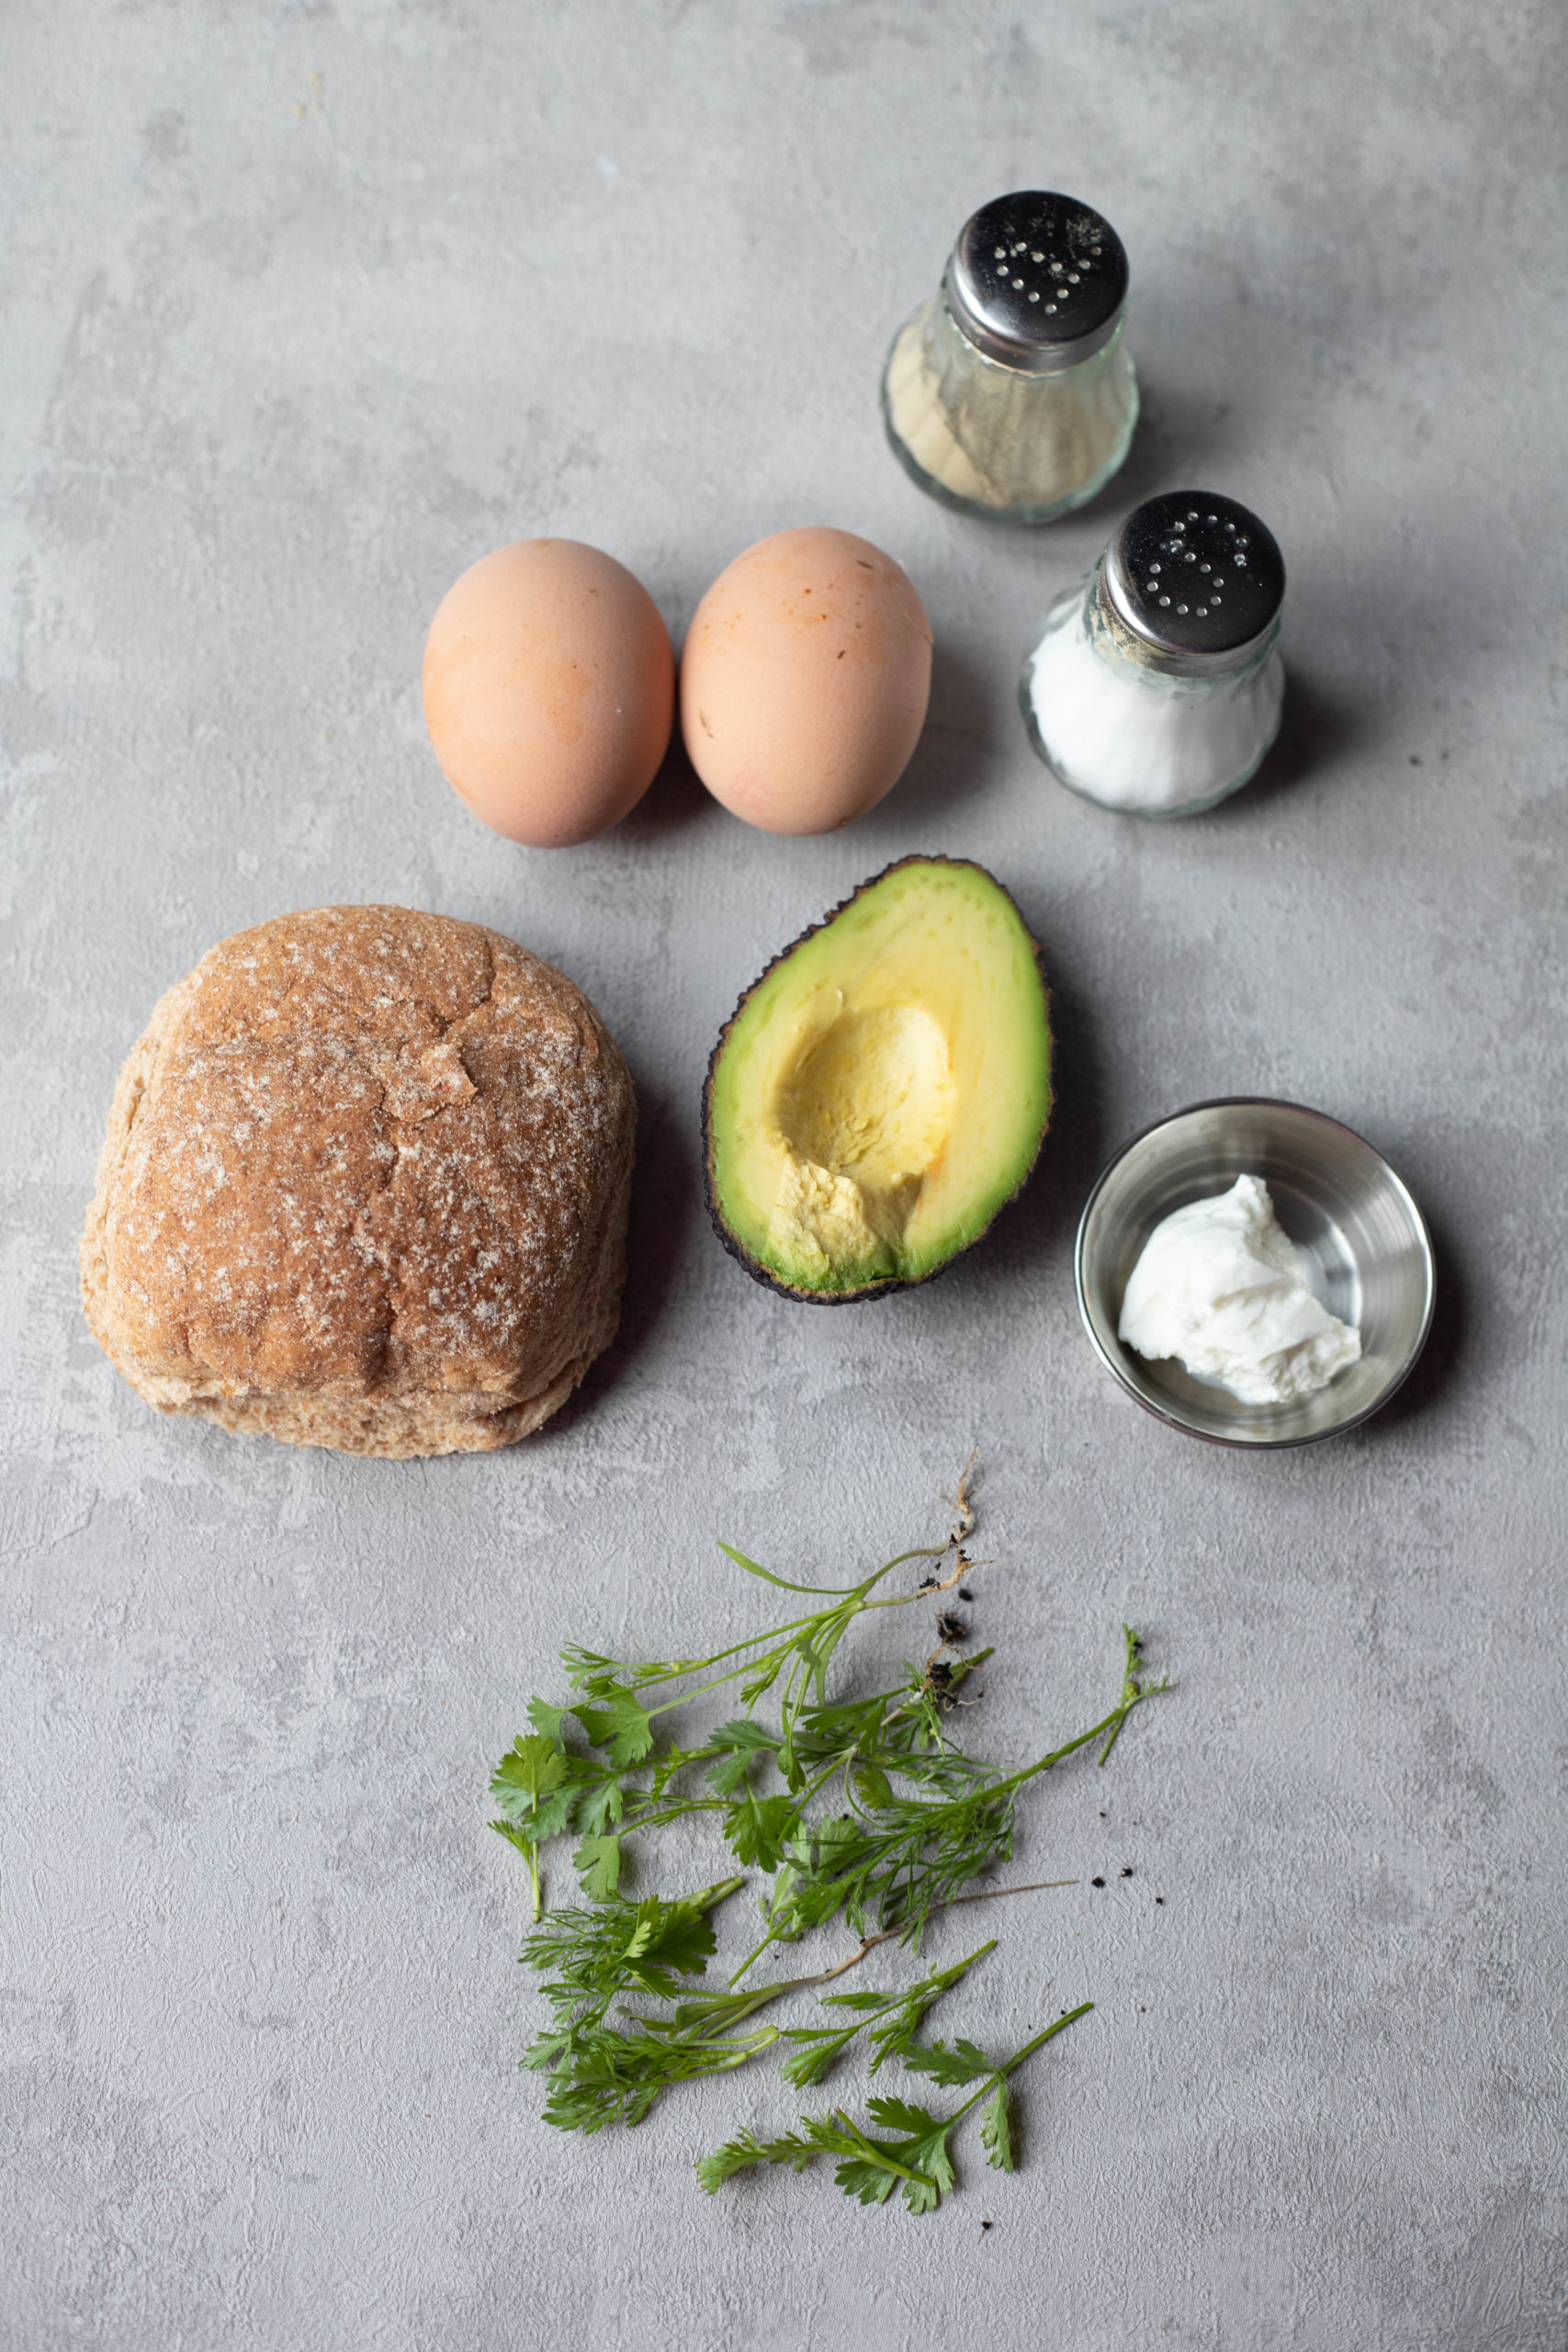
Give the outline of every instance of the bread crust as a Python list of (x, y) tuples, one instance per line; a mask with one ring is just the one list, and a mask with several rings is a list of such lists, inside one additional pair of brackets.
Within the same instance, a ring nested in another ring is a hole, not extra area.
[(347, 905), (286, 915), (220, 942), (158, 1004), (119, 1075), (81, 1249), (85, 1311), (103, 1349), (148, 1403), (290, 1442), (391, 1457), (492, 1449), (522, 1439), (558, 1408), (613, 1336), (618, 1320), (635, 1125), (633, 1085), (618, 1050), (583, 993), (559, 972), (485, 927), (393, 907)]

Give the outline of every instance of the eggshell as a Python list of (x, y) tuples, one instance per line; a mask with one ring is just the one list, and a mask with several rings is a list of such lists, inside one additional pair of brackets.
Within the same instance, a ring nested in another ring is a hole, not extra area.
[(845, 825), (877, 803), (903, 773), (919, 735), (929, 701), (932, 632), (920, 599), (901, 566), (865, 539), (829, 527), (803, 527), (775, 534), (740, 554), (708, 589), (694, 617), (681, 662), (681, 709), (684, 746), (703, 783), (729, 810), (762, 830), (783, 834), (816, 834)]
[(608, 555), (571, 539), (537, 539), (502, 547), (481, 558), (456, 581), (438, 607), (423, 650), (423, 684), (425, 718), (437, 759), (448, 780), (481, 821), (513, 841), (539, 848), (588, 841), (620, 820), (644, 793), (662, 761), (673, 718), (673, 657), (668, 632), (654, 602), (632, 573)]

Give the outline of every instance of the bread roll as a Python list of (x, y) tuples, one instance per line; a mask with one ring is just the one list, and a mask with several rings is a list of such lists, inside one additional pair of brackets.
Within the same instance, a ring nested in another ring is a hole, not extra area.
[(616, 1329), (636, 1117), (632, 1084), (619, 1052), (585, 996), (565, 977), (501, 935), (474, 924), (392, 907), (343, 906), (282, 916), (219, 943), (159, 1003), (119, 1077), (82, 1248), (84, 1302), (94, 1334), (131, 1385), (153, 1406), (296, 1443), (390, 1457), (495, 1449), (536, 1430), (565, 1400)]

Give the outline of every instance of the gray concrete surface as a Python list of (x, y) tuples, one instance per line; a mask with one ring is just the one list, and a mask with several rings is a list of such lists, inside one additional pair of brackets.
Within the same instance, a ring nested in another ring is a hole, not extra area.
[[(12, 1), (0, 29), (0, 774), (6, 790), (3, 1803), (0, 1803), (0, 2338), (8, 2348), (1307, 2346), (1310, 2352), (1547, 2352), (1564, 2344), (1563, 21), (1560, 12), (1399, 1), (919, 6), (328, 0), (315, 6)], [(1110, 1880), (982, 1913), (1002, 1938), (948, 2029), (1003, 2041), (1082, 1996), (1098, 2003), (1022, 2089), (1026, 2160), (1001, 2181), (965, 2159), (964, 2189), (932, 2220), (862, 2211), (820, 2177), (770, 2177), (707, 2200), (691, 2159), (739, 2121), (782, 2127), (799, 2105), (765, 2069), (671, 2101), (647, 2126), (592, 2142), (550, 2133), (515, 2063), (539, 2009), (514, 1961), (525, 1914), (516, 1860), (485, 1827), (484, 1781), (559, 1643), (714, 1645), (757, 1597), (715, 1549), (724, 1535), (788, 1574), (829, 1573), (922, 1539), (976, 1444), (985, 1464), (983, 1551), (996, 1558), (975, 1612), (999, 1655), (969, 1732), (998, 1757), (1037, 1749), (1113, 1687), (1123, 1615), (1180, 1690), (1135, 1722), (1104, 1775), (1075, 1770), (1031, 1805), (1020, 1861), (1031, 1876)], [(158, 992), (216, 937), (291, 906), (388, 898), (480, 919), (524, 939), (584, 983), (621, 1039), (644, 1106), (635, 1253), (623, 1336), (580, 1398), (538, 1442), (495, 1458), (378, 1465), (234, 1439), (152, 1415), (118, 1381), (78, 1314), (75, 1243), (116, 1068)], [(641, 811), (576, 853), (520, 853), (479, 829), (434, 770), (422, 733), (422, 634), (448, 582), (491, 544), (555, 532), (604, 545), (649, 582), (678, 635), (708, 580), (743, 544), (821, 519), (884, 543), (908, 563), (935, 626), (931, 718), (895, 795), (836, 839), (758, 837), (708, 802), (677, 756)], [(925, 846), (977, 856), (1016, 892), (1046, 946), (1060, 1029), (1060, 1113), (1035, 1180), (985, 1247), (928, 1292), (820, 1315), (766, 1295), (719, 1251), (697, 1191), (701, 1069), (719, 1022), (761, 964), (891, 857)], [(1341, 1442), (1277, 1459), (1240, 1459), (1162, 1430), (1111, 1388), (1077, 1327), (1069, 1278), (1081, 1198), (1100, 1159), (1167, 1110), (1222, 1091), (1272, 1091), (1350, 1122), (1391, 1155), (1427, 1207), (1441, 1255), (1442, 1305), (1427, 1361), (1380, 1421)], [(1035, 623), (1138, 494), (1195, 479), (1254, 503), (1272, 522), (1292, 573), (1287, 732), (1261, 781), (1213, 817), (1161, 830), (1068, 797), (1032, 762), (1012, 701)], [(1124, 475), (1090, 514), (1043, 534), (998, 533), (923, 502), (882, 444), (879, 365), (967, 209), (1007, 186), (1043, 184), (1098, 202), (1122, 229), (1146, 415)]]

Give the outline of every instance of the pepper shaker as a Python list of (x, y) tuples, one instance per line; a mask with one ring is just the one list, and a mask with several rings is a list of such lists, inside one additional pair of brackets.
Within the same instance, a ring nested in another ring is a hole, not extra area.
[(1001, 197), (982, 208), (964, 225), (939, 288), (905, 324), (893, 343), (882, 382), (883, 413), (893, 449), (919, 486), (951, 506), (1000, 519), (1039, 524), (1066, 514), (1093, 496), (1124, 461), (1138, 411), (1137, 383), (1123, 335), (1128, 265), (1121, 239), (1097, 211), (1058, 193), (1025, 191)]
[(1247, 507), (1212, 492), (1176, 492), (1148, 501), (1127, 516), (1091, 573), (1058, 596), (1023, 667), (1020, 697), (1032, 746), (1065, 786), (1104, 807), (1155, 816), (1187, 815), (1213, 806), (1249, 780), (1278, 732), (1285, 676), (1278, 645), (1285, 575), (1282, 557), (1272, 534)]

